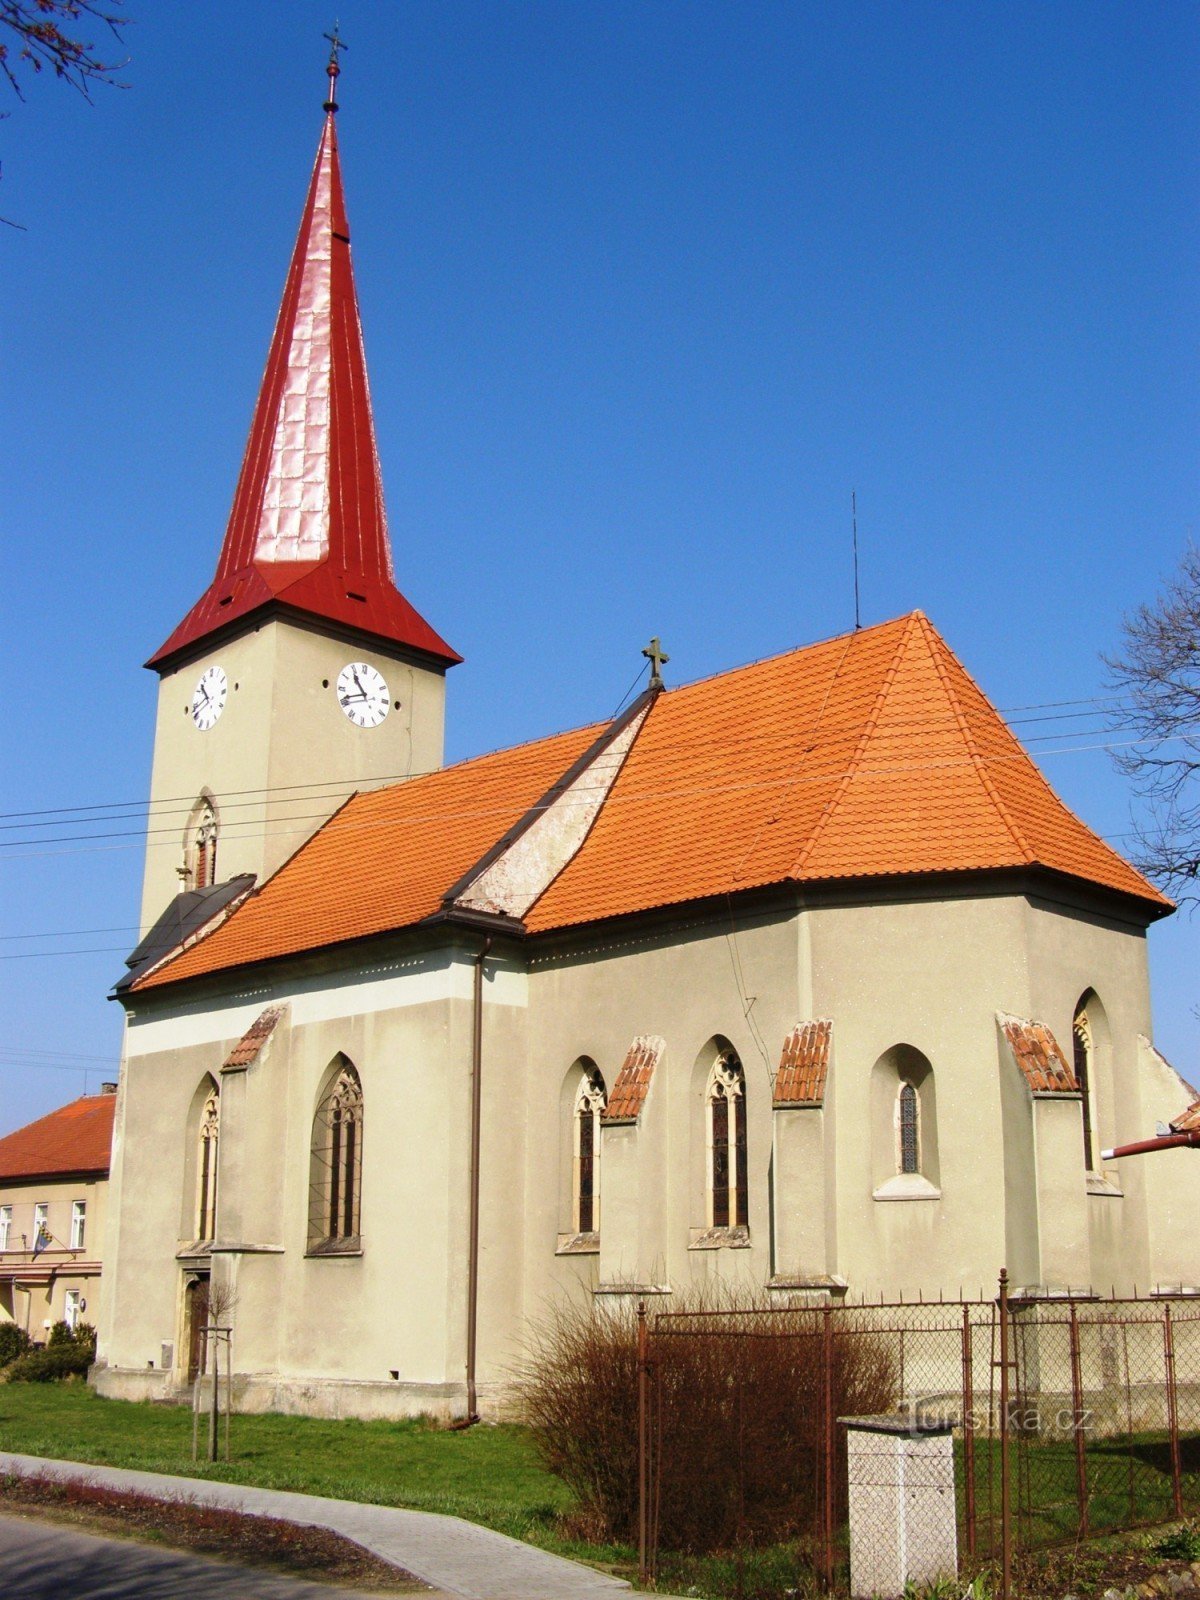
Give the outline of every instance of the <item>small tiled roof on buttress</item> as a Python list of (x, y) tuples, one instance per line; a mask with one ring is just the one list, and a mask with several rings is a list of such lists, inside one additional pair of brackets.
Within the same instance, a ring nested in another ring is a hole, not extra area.
[(333, 113), (326, 118), (214, 581), (147, 664), (162, 670), (211, 635), (274, 605), (396, 643), (441, 667), (461, 660), (395, 587)]
[(95, 1096), (84, 1096), (13, 1132), (0, 1140), (0, 1181), (84, 1174), (104, 1177), (109, 1169), (116, 1094), (108, 1093)]
[[(1171, 902), (1067, 809), (924, 614), (904, 617), (657, 695), (580, 848), (529, 908), (523, 926), (535, 934), (766, 886), (1039, 868), (1128, 897), (1148, 920), (1169, 910)], [(140, 989), (413, 925), (438, 909), (448, 891), (597, 738), (595, 726), (481, 758), (390, 788), (357, 796), (215, 932), (137, 983)]]

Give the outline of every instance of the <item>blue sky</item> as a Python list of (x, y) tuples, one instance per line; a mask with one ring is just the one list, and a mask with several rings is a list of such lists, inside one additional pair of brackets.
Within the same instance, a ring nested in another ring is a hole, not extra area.
[[(338, 4), (345, 53), (339, 133), (399, 585), (467, 661), (450, 679), (449, 759), (607, 715), (630, 686), (650, 633), (662, 635), (678, 683), (841, 631), (852, 623), (849, 494), (857, 490), (865, 622), (922, 607), (1002, 709), (1102, 696), (1101, 650), (1117, 644), (1123, 611), (1154, 593), (1196, 531), (1199, 10), (1192, 4), (940, 4), (474, 3)], [(212, 576), (321, 122), (327, 7), (303, 1), (195, 5), (132, 3), (125, 91), (96, 90), (94, 106), (44, 80), (0, 124), (0, 212), (24, 229), (0, 228), (9, 315), (4, 350), (3, 812), (139, 801), (148, 789), (155, 678), (141, 668)], [(0, 1046), (0, 1132), (23, 1123), (114, 1072), (121, 1018), (105, 995), (135, 934), (142, 854), (134, 821), (1, 834), (4, 1046)], [(1020, 725), (1055, 787), (1098, 831), (1127, 844), (1132, 798), (1105, 748), (1123, 735), (1086, 704), (1069, 718)], [(1200, 922), (1179, 915), (1150, 933), (1157, 1044), (1188, 1075), (1200, 1064)]]

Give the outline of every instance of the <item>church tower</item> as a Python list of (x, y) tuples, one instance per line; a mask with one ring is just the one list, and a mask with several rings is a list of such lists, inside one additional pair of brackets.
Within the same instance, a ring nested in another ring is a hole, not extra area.
[(142, 917), (143, 932), (181, 892), (200, 891), (247, 873), (263, 882), (354, 791), (437, 768), (443, 760), (444, 672), (460, 659), (395, 587), (351, 255), (335, 125), (338, 44), (334, 40), (323, 129), (215, 578), (147, 665), (160, 675)]

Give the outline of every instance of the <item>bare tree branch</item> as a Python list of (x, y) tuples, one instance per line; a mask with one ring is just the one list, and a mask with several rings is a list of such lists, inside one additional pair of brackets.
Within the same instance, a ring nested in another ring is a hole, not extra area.
[(120, 10), (125, 0), (109, 0), (104, 6), (95, 0), (0, 0), (0, 26), (14, 33), (18, 42), (11, 50), (8, 35), (0, 35), (0, 70), (19, 99), (25, 99), (17, 71), (22, 64), (36, 76), (48, 67), (90, 101), (90, 85), (100, 82), (123, 88), (114, 77), (128, 62), (100, 56), (92, 43), (75, 36), (73, 25), (86, 17), (106, 27), (117, 42), (121, 42), (120, 28), (130, 21)]
[(1142, 604), (1125, 618), (1123, 649), (1104, 657), (1110, 684), (1122, 698), (1121, 725), (1136, 730), (1140, 743), (1113, 756), (1118, 767), (1129, 776), (1148, 803), (1149, 817), (1138, 829), (1138, 865), (1179, 900), (1200, 903), (1200, 548), (1189, 544), (1177, 570), (1155, 602)]

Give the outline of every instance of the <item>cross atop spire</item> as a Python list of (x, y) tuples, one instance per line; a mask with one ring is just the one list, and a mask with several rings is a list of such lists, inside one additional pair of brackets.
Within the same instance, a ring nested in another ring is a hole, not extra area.
[(659, 637), (655, 636), (651, 639), (649, 647), (643, 648), (642, 653), (651, 662), (651, 674), (648, 685), (649, 689), (663, 689), (664, 683), (661, 672), (661, 667), (671, 659), (662, 649)]
[(331, 48), (326, 70), (329, 81), (328, 97), (322, 108), (328, 113), (337, 113), (338, 103), (336, 97), (336, 80), (340, 75), (339, 52), (349, 47), (341, 40), (339, 32), (339, 23), (335, 20), (332, 33), (326, 33), (323, 37), (330, 42)]
[(406, 647), (445, 666), (460, 659), (395, 588), (339, 159), (333, 97), (342, 43), (334, 30), (329, 66), (330, 100), (214, 582), (148, 664), (157, 668), (203, 639), (269, 607), (299, 611)]

